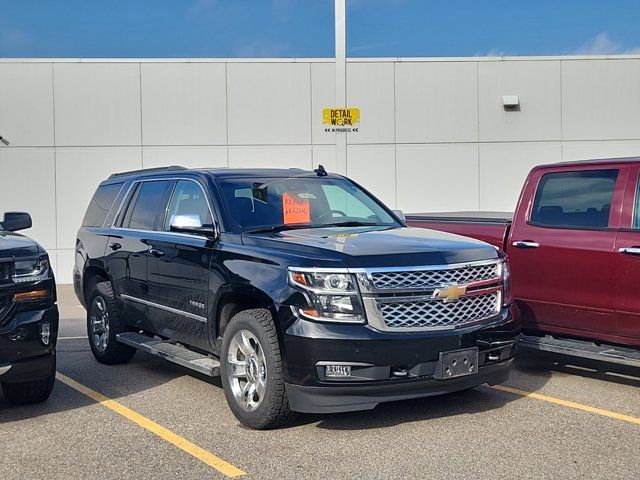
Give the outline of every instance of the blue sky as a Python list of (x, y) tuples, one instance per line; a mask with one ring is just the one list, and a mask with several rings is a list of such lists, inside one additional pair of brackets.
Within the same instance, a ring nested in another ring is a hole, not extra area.
[[(0, 0), (0, 57), (330, 57), (334, 55), (333, 0)], [(596, 54), (640, 53), (640, 0), (347, 0), (348, 55), (353, 57)]]

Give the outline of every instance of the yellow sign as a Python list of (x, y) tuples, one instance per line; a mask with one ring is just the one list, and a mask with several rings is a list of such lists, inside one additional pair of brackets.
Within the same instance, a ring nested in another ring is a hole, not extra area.
[(323, 109), (323, 123), (325, 126), (325, 132), (329, 133), (340, 132), (358, 132), (358, 125), (360, 121), (360, 109), (353, 107), (346, 107), (344, 108), (327, 108)]

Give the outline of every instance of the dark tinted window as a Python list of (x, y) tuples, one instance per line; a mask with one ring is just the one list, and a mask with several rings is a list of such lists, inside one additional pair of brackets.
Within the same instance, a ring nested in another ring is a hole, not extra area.
[(157, 223), (159, 215), (164, 212), (168, 190), (172, 182), (168, 181), (148, 181), (142, 183), (135, 192), (135, 195), (130, 204), (122, 226), (126, 228), (145, 230), (153, 230)]
[(636, 196), (634, 209), (633, 220), (633, 228), (636, 229), (640, 229), (640, 179), (638, 179), (638, 184), (636, 192)]
[(609, 214), (618, 174), (618, 170), (591, 170), (585, 171), (550, 173), (543, 176), (537, 190), (531, 217), (531, 221), (539, 225), (584, 228), (604, 228), (608, 226)]
[(100, 186), (95, 193), (86, 211), (82, 224), (83, 227), (97, 227), (102, 225), (109, 211), (113, 204), (115, 199), (123, 184), (121, 183), (108, 185)]

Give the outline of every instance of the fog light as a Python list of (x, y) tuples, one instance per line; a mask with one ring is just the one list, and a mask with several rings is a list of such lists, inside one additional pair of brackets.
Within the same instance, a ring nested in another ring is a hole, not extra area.
[(345, 378), (351, 376), (351, 366), (347, 365), (327, 365), (325, 369), (325, 373), (326, 377), (337, 378)]
[(49, 345), (50, 339), (50, 324), (48, 323), (45, 323), (41, 324), (41, 330), (40, 334), (42, 343), (45, 345)]

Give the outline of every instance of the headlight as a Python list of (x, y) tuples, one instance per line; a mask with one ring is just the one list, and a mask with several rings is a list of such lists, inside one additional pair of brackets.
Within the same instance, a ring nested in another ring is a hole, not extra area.
[(29, 282), (35, 282), (51, 279), (51, 270), (48, 257), (46, 255), (38, 258), (24, 259), (18, 259), (15, 263), (15, 270), (12, 278), (15, 283), (18, 284)]
[(510, 305), (513, 301), (511, 292), (510, 279), (510, 270), (508, 261), (505, 257), (500, 264), (500, 269), (503, 282), (503, 305)]
[(296, 311), (303, 316), (318, 321), (349, 323), (364, 323), (364, 314), (354, 277), (349, 273), (326, 272), (316, 272), (290, 268), (288, 272), (289, 284), (296, 288), (303, 290), (308, 301), (308, 306), (296, 307)]

